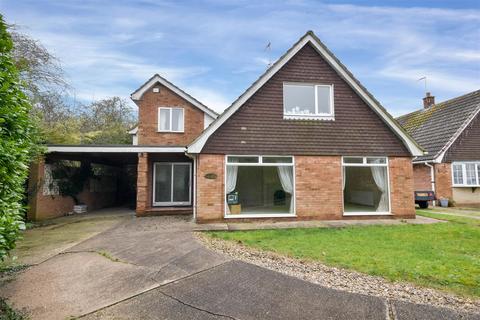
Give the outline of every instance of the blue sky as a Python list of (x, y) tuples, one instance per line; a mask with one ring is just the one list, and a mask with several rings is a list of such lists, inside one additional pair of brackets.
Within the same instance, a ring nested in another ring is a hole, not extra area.
[[(265, 69), (268, 62), (276, 59), (308, 30), (313, 30), (328, 47), (393, 115), (397, 116), (420, 107), (424, 91), (423, 83), (416, 80), (427, 75), (429, 89), (439, 102), (480, 88), (480, 1), (284, 1), (169, 1), (153, 0), (131, 1), (47, 1), (0, 0), (0, 10), (7, 22), (19, 25), (24, 32), (39, 40), (60, 59), (78, 99), (89, 101), (115, 95), (126, 98), (138, 87), (155, 73), (159, 73), (217, 111), (221, 111), (245, 90)], [(271, 51), (264, 51), (267, 42), (271, 42)]]

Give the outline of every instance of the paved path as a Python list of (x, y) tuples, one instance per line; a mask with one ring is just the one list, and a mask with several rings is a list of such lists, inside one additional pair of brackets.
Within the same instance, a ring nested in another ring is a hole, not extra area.
[(209, 250), (196, 241), (192, 234), (195, 225), (181, 217), (166, 217), (136, 218), (132, 217), (111, 228), (84, 241), (20, 273), (14, 280), (3, 285), (0, 289), (0, 295), (7, 298), (16, 308), (28, 311), (33, 319), (64, 319), (71, 316), (89, 319), (400, 319), (479, 319), (473, 315), (459, 314), (448, 310), (367, 296), (330, 289), (223, 256)]

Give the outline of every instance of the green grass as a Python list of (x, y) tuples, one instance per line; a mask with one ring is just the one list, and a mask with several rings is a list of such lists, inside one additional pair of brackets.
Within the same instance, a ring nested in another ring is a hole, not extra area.
[(449, 220), (449, 222), (425, 225), (358, 226), (342, 228), (297, 229), (244, 231), (228, 232), (209, 232), (211, 236), (227, 240), (238, 241), (245, 245), (259, 249), (266, 250), (301, 259), (320, 261), (328, 265), (341, 267), (384, 277), (392, 281), (408, 281), (419, 285), (453, 292), (457, 294), (480, 297), (480, 229), (477, 220), (472, 219), (440, 215), (441, 219)]

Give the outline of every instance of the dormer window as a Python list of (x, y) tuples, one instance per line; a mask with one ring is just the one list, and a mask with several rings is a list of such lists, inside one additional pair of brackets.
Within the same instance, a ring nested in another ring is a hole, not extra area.
[(324, 120), (334, 120), (333, 89), (333, 85), (296, 83), (284, 83), (283, 88), (284, 114), (284, 119), (301, 119)]
[(166, 107), (158, 107), (158, 132), (184, 132), (184, 108)]

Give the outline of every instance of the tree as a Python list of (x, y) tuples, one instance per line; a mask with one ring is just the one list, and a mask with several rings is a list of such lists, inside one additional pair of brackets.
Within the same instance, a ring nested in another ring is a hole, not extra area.
[(25, 34), (20, 32), (16, 26), (13, 25), (9, 27), (9, 32), (13, 42), (12, 58), (16, 67), (19, 72), (20, 79), (24, 82), (24, 86), (29, 96), (34, 100), (39, 93), (47, 91), (51, 92), (61, 90), (68, 88), (64, 73), (59, 60), (38, 41)]
[(82, 143), (89, 144), (131, 144), (131, 138), (127, 131), (135, 125), (136, 119), (132, 109), (125, 100), (118, 97), (114, 97), (90, 103), (92, 104), (82, 107), (85, 111), (81, 114), (82, 122)]
[(3, 260), (10, 250), (14, 248), (15, 242), (19, 236), (21, 231), (25, 226), (23, 220), (24, 209), (22, 205), (22, 200), (24, 196), (24, 186), (28, 173), (30, 160), (41, 150), (38, 146), (38, 132), (30, 115), (31, 107), (26, 95), (22, 91), (22, 86), (19, 80), (19, 74), (12, 57), (13, 44), (2, 17), (0, 14), (0, 260)]

